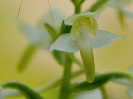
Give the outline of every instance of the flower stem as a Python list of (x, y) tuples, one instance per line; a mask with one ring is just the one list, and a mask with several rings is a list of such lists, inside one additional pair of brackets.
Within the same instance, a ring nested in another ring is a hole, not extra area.
[(86, 0), (79, 0), (81, 1), (76, 0), (72, 0), (70, 1), (74, 4), (75, 8), (75, 14), (76, 14), (80, 13), (81, 9), (81, 7), (82, 3)]
[(70, 85), (71, 71), (72, 63), (71, 59), (69, 63), (68, 61), (67, 63), (64, 67), (64, 72), (62, 82), (62, 86), (61, 87), (59, 99), (68, 99), (70, 91), (69, 90)]
[(100, 88), (102, 95), (103, 99), (108, 99), (107, 93), (105, 88), (106, 87), (102, 86)]
[(17, 69), (19, 73), (24, 71), (28, 65), (28, 64), (31, 60), (33, 55), (34, 55), (36, 50), (37, 50), (38, 47), (32, 44), (29, 44), (25, 50), (17, 66)]
[(83, 64), (72, 54), (68, 53), (67, 56), (76, 64), (81, 68), (83, 68)]
[(75, 14), (76, 14), (80, 13), (81, 7), (81, 5), (75, 5)]
[[(57, 87), (62, 83), (62, 79), (61, 78), (57, 80), (56, 80), (44, 85), (34, 89), (36, 92), (41, 93), (49, 90)], [(17, 96), (21, 95), (21, 93), (19, 91), (13, 90), (12, 91), (8, 90), (3, 90), (2, 93), (2, 95), (6, 97)], [(73, 73), (72, 72), (71, 79), (76, 77), (84, 73), (84, 71), (85, 70), (81, 69), (77, 71)]]

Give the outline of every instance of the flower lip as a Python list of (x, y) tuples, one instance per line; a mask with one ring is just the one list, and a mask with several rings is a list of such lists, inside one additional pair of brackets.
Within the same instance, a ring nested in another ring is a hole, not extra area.
[(95, 17), (93, 16), (97, 14), (93, 13), (89, 12), (89, 13), (80, 14), (73, 16), (72, 15), (69, 19), (68, 17), (69, 22), (71, 19), (72, 23), (71, 34), (73, 39), (75, 40), (76, 36), (81, 30), (87, 33), (89, 33), (95, 35), (96, 35), (98, 28), (98, 27)]
[(109, 2), (108, 3), (113, 6), (118, 7), (122, 7), (127, 5), (132, 1), (130, 0), (109, 0)]
[(84, 13), (76, 14), (69, 17), (64, 21), (66, 25), (73, 25), (74, 23), (77, 19), (77, 18), (85, 16), (86, 17), (90, 17), (90, 16), (94, 18), (96, 21), (98, 18), (98, 17), (96, 13), (94, 12), (86, 12)]

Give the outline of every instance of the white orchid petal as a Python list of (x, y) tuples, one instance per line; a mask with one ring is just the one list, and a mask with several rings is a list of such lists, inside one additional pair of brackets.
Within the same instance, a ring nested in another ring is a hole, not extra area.
[(109, 4), (112, 6), (117, 7), (122, 7), (127, 5), (132, 1), (130, 0), (109, 0)]
[(3, 97), (2, 92), (3, 89), (0, 85), (0, 99), (4, 99), (4, 95)]
[(86, 80), (90, 83), (93, 82), (95, 75), (95, 69), (94, 58), (92, 49), (91, 44), (91, 43), (88, 33), (87, 33), (81, 32), (83, 33), (78, 33), (77, 37), (76, 38), (77, 43), (80, 50), (80, 52), (83, 62), (86, 76)]
[[(49, 25), (54, 26), (55, 29), (58, 33), (60, 30), (60, 29), (62, 22), (64, 18), (63, 14), (58, 10), (54, 8), (51, 8), (51, 13), (49, 9), (39, 21), (37, 25), (38, 28), (44, 30), (44, 23), (48, 23)], [(52, 12), (52, 17), (51, 15)], [(53, 21), (52, 22), (52, 20), (53, 20)]]
[(75, 98), (73, 99), (103, 99), (102, 95), (99, 89), (93, 89), (95, 90), (88, 91), (84, 91), (76, 93)]
[(119, 39), (123, 39), (123, 37), (121, 36), (116, 35), (103, 30), (98, 30), (97, 35), (96, 36), (92, 35), (90, 35), (91, 40), (92, 44), (92, 47), (95, 48), (99, 48), (110, 45), (113, 41)]
[(84, 13), (76, 14), (69, 17), (64, 21), (66, 25), (73, 25), (74, 21), (79, 17), (84, 16), (90, 16), (91, 15), (94, 19), (98, 19), (98, 17), (96, 13), (92, 12), (86, 12)]
[(124, 78), (120, 78), (118, 79), (113, 79), (112, 81), (116, 83), (124, 85), (129, 86), (131, 82), (129, 79)]
[(131, 18), (133, 18), (133, 12), (128, 11), (124, 9), (122, 10), (125, 15)]
[(37, 44), (41, 41), (39, 40), (42, 39), (42, 32), (36, 29), (35, 29), (28, 25), (24, 23), (19, 23), (20, 30), (21, 30), (23, 34), (27, 36), (33, 44)]
[(130, 88), (127, 89), (127, 93), (130, 98), (131, 99), (133, 99), (133, 88), (128, 87)]
[(51, 46), (50, 48), (51, 52), (53, 50), (59, 50), (60, 51), (73, 53), (78, 51), (79, 49), (76, 42), (73, 40), (70, 33), (66, 33), (68, 34), (64, 34), (60, 36), (59, 37)]
[(129, 69), (132, 77), (133, 77), (133, 65), (131, 65)]

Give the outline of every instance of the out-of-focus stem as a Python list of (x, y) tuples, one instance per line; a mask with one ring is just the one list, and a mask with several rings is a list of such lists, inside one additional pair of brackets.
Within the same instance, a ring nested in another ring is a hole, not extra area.
[(83, 68), (83, 64), (72, 54), (67, 53), (67, 56), (75, 63), (82, 68)]
[(108, 99), (107, 93), (106, 90), (104, 86), (101, 86), (100, 89), (103, 99)]
[[(62, 79), (57, 79), (59, 80), (56, 80), (44, 85), (34, 89), (36, 92), (41, 93), (49, 90), (57, 87), (62, 83)], [(21, 93), (19, 91), (13, 90), (12, 91), (8, 90), (3, 90), (2, 93), (3, 96), (8, 97), (21, 95)], [(84, 71), (85, 70), (81, 69), (77, 71), (73, 73), (72, 72), (71, 79), (72, 79), (84, 73)]]

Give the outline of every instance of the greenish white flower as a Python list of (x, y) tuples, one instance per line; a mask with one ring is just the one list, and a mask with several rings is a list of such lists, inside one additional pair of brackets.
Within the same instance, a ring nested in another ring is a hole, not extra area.
[(75, 98), (73, 99), (103, 99), (102, 95), (101, 94), (100, 90), (96, 89), (93, 90), (89, 91), (87, 91), (79, 92), (75, 94)]
[(129, 11), (127, 11), (124, 7), (128, 5), (128, 3), (129, 5), (132, 0), (109, 0), (108, 4), (116, 8), (117, 9), (126, 16), (133, 18), (133, 13)]
[(128, 3), (129, 5), (132, 0), (106, 0), (106, 3), (105, 4), (101, 6), (102, 7), (98, 9), (97, 12), (97, 13), (101, 12), (104, 8), (110, 6), (115, 8), (124, 15), (129, 17), (132, 18), (133, 18), (133, 13), (125, 9), (124, 7), (128, 5)]
[(130, 99), (133, 99), (133, 66), (131, 66), (130, 69), (130, 78), (131, 79), (127, 78), (116, 79), (112, 81), (115, 82), (119, 84), (121, 84), (127, 86), (127, 93)]
[(133, 99), (133, 66), (131, 66), (130, 71), (132, 79), (131, 80), (129, 84), (128, 83), (127, 93), (130, 98), (131, 99)]
[(3, 88), (0, 86), (0, 99), (4, 99), (4, 97), (2, 93)]
[(100, 48), (108, 45), (112, 43), (114, 40), (119, 39), (123, 39), (123, 37), (121, 36), (115, 35), (103, 30), (98, 30), (97, 22), (96, 21), (97, 17), (96, 13), (91, 12), (88, 12), (84, 13), (78, 14), (71, 16), (65, 20), (65, 24), (68, 25), (72, 25), (71, 32), (72, 33), (67, 33), (63, 34), (51, 45), (50, 50), (57, 50), (65, 52), (74, 53), (80, 50), (80, 52), (83, 62), (86, 76), (86, 80), (89, 82), (92, 82), (94, 78), (95, 74), (95, 69), (94, 58), (92, 48)]
[[(49, 50), (50, 46), (53, 41), (45, 27), (44, 24), (47, 23), (52, 26), (53, 26), (54, 23), (54, 29), (58, 32), (56, 33), (59, 33), (63, 18), (63, 17), (64, 16), (55, 9), (50, 10), (52, 11), (52, 16), (51, 15), (50, 11), (47, 11), (42, 18), (41, 18), (36, 26), (37, 27), (33, 27), (29, 25), (28, 25), (25, 23), (19, 21), (18, 24), (18, 25), (20, 28), (20, 29), (25, 36), (29, 38), (27, 39), (31, 41), (30, 42), (34, 45), (38, 45), (44, 48)], [(53, 18), (54, 22), (52, 22), (52, 18), (53, 16)]]

